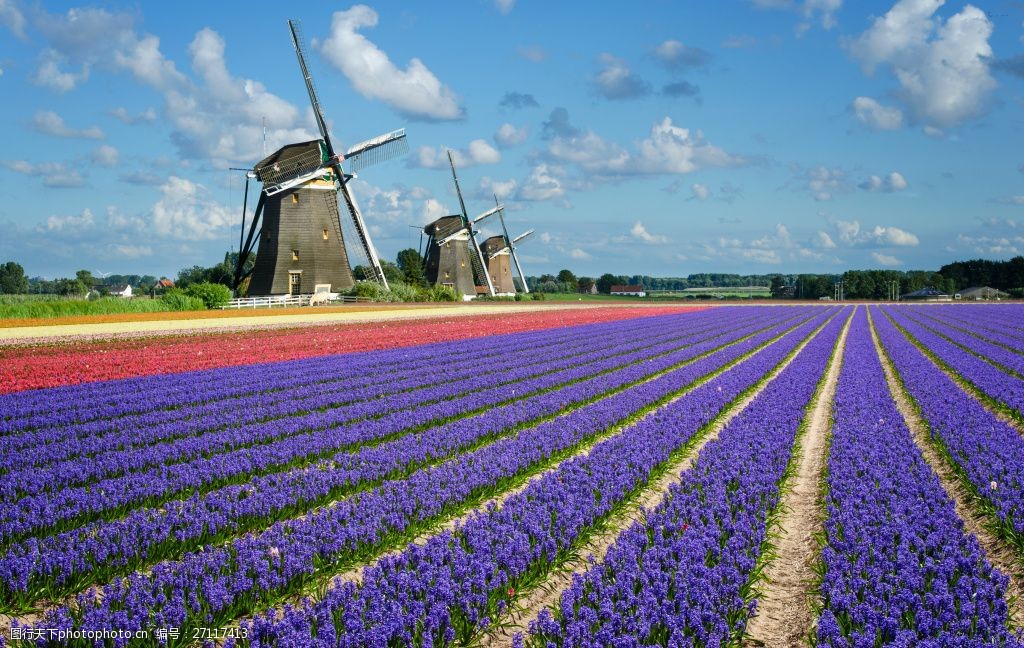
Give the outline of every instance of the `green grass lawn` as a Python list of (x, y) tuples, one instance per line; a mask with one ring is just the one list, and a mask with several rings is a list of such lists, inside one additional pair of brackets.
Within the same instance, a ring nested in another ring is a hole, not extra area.
[(109, 297), (90, 300), (67, 298), (50, 295), (0, 295), (0, 319), (27, 318), (54, 318), (70, 316), (117, 314), (122, 313), (157, 312), (175, 310), (160, 300), (147, 297), (136, 297), (128, 299), (117, 297)]

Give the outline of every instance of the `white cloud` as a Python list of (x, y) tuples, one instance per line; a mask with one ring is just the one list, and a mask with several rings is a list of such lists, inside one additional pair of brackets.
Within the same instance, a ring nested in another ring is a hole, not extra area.
[(598, 93), (607, 99), (615, 100), (636, 98), (649, 94), (651, 89), (649, 84), (633, 72), (628, 66), (624, 60), (607, 53), (602, 53), (598, 59), (603, 67), (593, 79), (594, 86)]
[(153, 256), (153, 248), (148, 245), (111, 244), (107, 246), (108, 251), (113, 255), (130, 259), (134, 259)]
[(64, 61), (62, 56), (53, 49), (46, 49), (41, 56), (41, 61), (31, 80), (35, 83), (59, 93), (66, 93), (88, 79), (90, 68), (88, 63), (83, 64), (80, 72), (76, 73), (62, 70), (60, 66)]
[(845, 174), (842, 169), (836, 168), (830, 169), (823, 166), (819, 166), (808, 170), (805, 174), (806, 186), (816, 201), (829, 201), (838, 193), (845, 193), (850, 189), (845, 179)]
[(636, 221), (630, 231), (630, 233), (633, 238), (648, 244), (665, 244), (668, 242), (668, 238), (664, 235), (655, 235), (650, 233), (640, 221)]
[(85, 179), (77, 169), (72, 169), (62, 162), (47, 162), (39, 164), (33, 164), (24, 160), (2, 160), (0, 165), (7, 169), (20, 174), (41, 177), (43, 186), (51, 188), (77, 188), (85, 185)]
[(876, 226), (872, 231), (872, 236), (877, 244), (895, 246), (916, 246), (920, 243), (917, 236), (900, 228)]
[(128, 110), (123, 107), (118, 107), (110, 112), (111, 115), (126, 125), (135, 125), (154, 122), (157, 116), (154, 108), (150, 107), (141, 113), (133, 115)]
[(178, 70), (173, 62), (166, 59), (160, 50), (160, 41), (158, 37), (151, 35), (147, 35), (142, 38), (136, 40), (127, 47), (119, 50), (115, 53), (115, 60), (118, 65), (132, 73), (135, 78), (141, 82), (166, 92), (180, 87), (187, 86), (187, 78)]
[(858, 186), (862, 189), (871, 192), (883, 192), (888, 193), (901, 191), (907, 188), (908, 184), (904, 177), (899, 172), (894, 171), (884, 178), (876, 175), (872, 175), (865, 181)]
[(0, 0), (0, 25), (7, 27), (14, 35), (20, 39), (26, 39), (25, 28), (26, 21), (23, 14), (15, 4), (13, 0)]
[(34, 116), (32, 124), (34, 129), (41, 133), (56, 137), (69, 138), (102, 139), (105, 135), (96, 125), (85, 129), (75, 129), (69, 128), (58, 114), (52, 111), (38, 111)]
[(95, 220), (91, 210), (89, 208), (85, 208), (80, 215), (74, 215), (64, 216), (52, 215), (47, 218), (45, 229), (49, 232), (79, 232), (90, 229), (94, 226)]
[(710, 189), (706, 184), (694, 183), (691, 187), (692, 194), (691, 198), (703, 201), (708, 199), (710, 195)]
[(663, 64), (671, 69), (681, 69), (705, 66), (711, 61), (711, 54), (702, 48), (688, 46), (677, 40), (666, 40), (657, 46), (654, 50), (655, 57)]
[(420, 59), (412, 58), (404, 71), (396, 67), (382, 50), (358, 32), (360, 28), (377, 26), (378, 14), (367, 5), (356, 5), (347, 10), (334, 13), (329, 37), (319, 44), (319, 50), (329, 62), (345, 75), (360, 94), (369, 99), (380, 99), (398, 111), (410, 117), (437, 120), (450, 120), (463, 118), (464, 112), (454, 92), (439, 81)]
[(936, 127), (951, 127), (983, 113), (988, 96), (997, 85), (989, 72), (988, 62), (993, 53), (988, 41), (993, 25), (982, 11), (970, 4), (944, 22), (934, 14), (944, 4), (944, 0), (899, 0), (884, 16), (878, 17), (860, 37), (846, 44), (853, 56), (860, 60), (866, 73), (872, 74), (878, 66), (890, 66), (900, 85), (897, 95), (920, 122)]
[(797, 31), (798, 35), (807, 31), (811, 26), (810, 22), (818, 17), (821, 25), (826, 29), (830, 29), (836, 26), (835, 14), (841, 8), (843, 0), (805, 0), (801, 2), (794, 0), (752, 0), (754, 5), (763, 9), (779, 9), (799, 12), (803, 17), (805, 22), (798, 26)]
[(569, 253), (569, 257), (575, 260), (589, 260), (593, 258), (593, 256), (582, 249), (578, 247), (570, 250)]
[[(470, 142), (466, 149), (455, 149), (451, 150), (453, 161), (457, 168), (464, 168), (479, 165), (500, 163), (501, 153), (483, 139), (478, 139)], [(421, 146), (409, 159), (408, 166), (435, 169), (448, 167), (447, 149), (440, 147)]]
[(994, 200), (994, 202), (1005, 204), (1016, 205), (1024, 205), (1024, 195), (1012, 195)]
[(565, 189), (559, 177), (563, 173), (560, 168), (541, 163), (533, 168), (530, 175), (520, 188), (517, 195), (520, 199), (531, 201), (540, 201), (564, 197)]
[(506, 15), (511, 12), (515, 5), (516, 0), (493, 0), (494, 5), (498, 12), (504, 15)]
[(837, 247), (831, 236), (825, 232), (819, 230), (815, 236), (814, 242), (817, 247), (824, 249), (833, 249)]
[(902, 127), (904, 119), (903, 113), (899, 108), (884, 106), (873, 98), (860, 96), (854, 99), (852, 108), (858, 120), (875, 130), (895, 130)]
[(421, 214), (421, 223), (428, 224), (442, 217), (450, 214), (449, 210), (439, 201), (434, 198), (428, 198), (424, 202)]
[(885, 266), (895, 266), (902, 265), (903, 262), (894, 256), (883, 254), (876, 252), (872, 252), (871, 257), (878, 263)]
[(106, 145), (102, 145), (93, 151), (91, 156), (92, 162), (98, 166), (105, 167), (113, 167), (117, 165), (119, 161), (119, 153), (117, 149), (112, 146)]
[(237, 226), (238, 217), (233, 211), (212, 199), (205, 187), (186, 179), (171, 175), (161, 188), (162, 196), (152, 209), (152, 221), (154, 232), (158, 235), (186, 241), (214, 240), (223, 237), (228, 229)]
[(510, 179), (505, 181), (495, 180), (485, 175), (479, 182), (477, 194), (482, 198), (486, 199), (495, 196), (501, 201), (513, 195), (518, 185), (515, 179)]
[(494, 139), (500, 148), (509, 148), (523, 143), (527, 138), (530, 130), (525, 126), (518, 128), (509, 123), (504, 123), (499, 128), (494, 135)]
[(873, 245), (907, 247), (919, 245), (919, 238), (912, 233), (897, 227), (887, 226), (875, 226), (872, 230), (862, 229), (858, 220), (848, 221), (836, 220), (834, 224), (840, 239), (843, 243), (850, 245)]

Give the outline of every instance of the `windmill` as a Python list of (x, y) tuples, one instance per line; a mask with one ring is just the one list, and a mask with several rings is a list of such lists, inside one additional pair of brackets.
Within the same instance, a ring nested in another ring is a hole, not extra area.
[[(335, 151), (305, 58), (298, 23), (291, 20), (287, 23), (321, 138), (287, 145), (258, 162), (247, 176), (242, 225), (244, 233), (249, 179), (259, 179), (262, 188), (245, 240), (241, 244), (234, 277), (235, 289), (250, 273), (249, 295), (312, 293), (316, 284), (331, 284), (331, 291), (352, 287), (354, 281), (343, 234), (342, 202), (374, 279), (387, 287), (380, 261), (349, 184), (354, 175), (346, 174), (341, 164), (344, 160), (354, 172), (404, 153), (409, 149), (403, 128), (352, 146), (342, 155)], [(255, 265), (248, 271), (244, 270), (246, 261), (258, 246)]]
[[(533, 234), (534, 230), (529, 230), (514, 239), (510, 239), (505, 223), (502, 208), (498, 214), (502, 227), (502, 234), (490, 237), (483, 242), (481, 249), (487, 261), (488, 272), (498, 294), (513, 294), (517, 291), (511, 271), (510, 259), (514, 264), (521, 281), (524, 293), (529, 293), (528, 286), (517, 255), (515, 244)], [(498, 204), (497, 196), (494, 203)]]
[(486, 218), (502, 210), (500, 204), (472, 219), (468, 215), (461, 191), (451, 152), (448, 150), (448, 157), (462, 214), (441, 217), (424, 227), (424, 233), (428, 235), (427, 250), (425, 262), (425, 273), (428, 282), (450, 286), (470, 298), (477, 294), (477, 278), (483, 279), (488, 295), (495, 296), (495, 288), (486, 267), (486, 263), (476, 237), (475, 225)]

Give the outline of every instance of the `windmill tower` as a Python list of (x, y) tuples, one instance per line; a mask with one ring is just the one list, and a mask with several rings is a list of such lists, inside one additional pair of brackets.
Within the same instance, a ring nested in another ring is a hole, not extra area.
[[(510, 265), (514, 264), (520, 278), (523, 291), (529, 293), (525, 277), (516, 252), (516, 243), (533, 234), (534, 230), (529, 230), (514, 239), (510, 239), (505, 225), (502, 208), (498, 213), (502, 227), (502, 234), (490, 237), (483, 242), (481, 249), (487, 263), (488, 272), (495, 287), (497, 294), (514, 294), (517, 290)], [(496, 205), (499, 202), (495, 196)]]
[(447, 152), (462, 214), (441, 217), (423, 228), (428, 237), (425, 265), (425, 275), (429, 283), (448, 285), (470, 298), (475, 297), (479, 287), (486, 283), (486, 293), (494, 297), (495, 288), (486, 269), (486, 263), (477, 240), (474, 226), (485, 218), (501, 211), (500, 205), (472, 219), (468, 216), (451, 153)]
[[(247, 174), (246, 199), (249, 179), (258, 179), (263, 185), (248, 233), (240, 248), (234, 279), (235, 289), (251, 273), (249, 295), (312, 293), (317, 284), (330, 284), (333, 291), (352, 287), (354, 281), (343, 234), (343, 218), (350, 219), (361, 251), (376, 280), (388, 287), (378, 256), (349, 185), (353, 175), (346, 174), (340, 163), (345, 160), (354, 172), (404, 153), (408, 148), (404, 128), (350, 147), (343, 155), (335, 152), (304, 55), (298, 24), (289, 20), (291, 36), (321, 138), (284, 146), (256, 164), (251, 174)], [(249, 273), (244, 270), (246, 259), (258, 248), (256, 262)], [(243, 203), (242, 231), (245, 232), (245, 207)]]

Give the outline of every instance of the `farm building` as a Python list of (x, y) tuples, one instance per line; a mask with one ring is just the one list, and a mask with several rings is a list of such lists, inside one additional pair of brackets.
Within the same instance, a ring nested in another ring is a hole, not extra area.
[(108, 294), (111, 296), (117, 296), (125, 298), (131, 298), (133, 295), (133, 290), (131, 284), (123, 284), (119, 285), (108, 286)]
[(643, 286), (637, 285), (613, 285), (610, 290), (610, 295), (619, 295), (643, 297), (647, 294)]
[(1004, 299), (1010, 296), (1006, 293), (987, 286), (982, 287), (972, 287), (962, 290), (957, 293), (957, 298), (959, 299), (972, 301), (977, 300)]
[(900, 298), (903, 301), (915, 301), (940, 302), (953, 301), (950, 295), (938, 290), (933, 287), (926, 287), (919, 290), (901, 295)]

